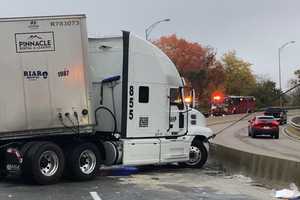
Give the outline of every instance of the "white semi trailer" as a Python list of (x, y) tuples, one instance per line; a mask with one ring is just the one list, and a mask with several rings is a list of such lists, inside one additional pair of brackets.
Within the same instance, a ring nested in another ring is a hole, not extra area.
[(87, 39), (85, 15), (14, 18), (0, 19), (1, 34), (0, 59), (0, 172), (2, 177), (11, 172), (20, 172), (24, 178), (32, 180), (39, 184), (49, 184), (57, 182), (64, 173), (77, 180), (88, 180), (95, 176), (101, 165), (139, 165), (172, 163), (176, 162), (182, 165), (193, 167), (200, 167), (206, 162), (208, 154), (208, 138), (212, 136), (212, 131), (206, 127), (205, 119), (201, 113), (184, 102), (185, 95), (190, 94), (174, 65), (167, 56), (152, 44), (125, 31), (119, 37), (93, 38)]

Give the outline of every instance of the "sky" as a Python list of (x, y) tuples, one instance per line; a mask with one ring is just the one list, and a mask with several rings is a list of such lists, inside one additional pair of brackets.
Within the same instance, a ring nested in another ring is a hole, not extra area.
[(293, 77), (293, 73), (296, 69), (300, 69), (300, 58), (299, 54), (300, 50), (300, 0), (294, 0), (176, 0), (97, 0), (18, 0), (11, 0), (7, 1), (1, 0), (1, 10), (0, 17), (31, 16), (40, 15), (83, 14), (87, 15), (88, 32), (90, 36), (119, 35), (121, 30), (126, 30), (131, 31), (140, 36), (145, 38), (145, 29), (150, 25), (158, 20), (170, 18), (171, 22), (165, 22), (160, 24), (151, 32), (150, 37), (153, 40), (165, 35), (170, 35), (174, 33), (179, 37), (184, 38), (190, 41), (197, 42), (204, 46), (209, 46), (215, 49), (219, 58), (225, 53), (231, 50), (236, 50), (237, 56), (253, 64), (252, 69), (255, 74), (259, 76), (268, 78), (278, 83), (278, 50), (280, 46), (289, 41), (295, 40), (296, 43), (288, 46), (282, 50), (281, 55), (282, 77), (282, 85), (285, 90), (288, 86), (288, 81)]

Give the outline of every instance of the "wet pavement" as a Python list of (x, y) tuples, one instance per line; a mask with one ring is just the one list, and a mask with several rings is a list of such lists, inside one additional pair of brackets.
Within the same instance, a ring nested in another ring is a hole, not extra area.
[(141, 200), (139, 199), (150, 200), (160, 199), (173, 200), (181, 199), (192, 200), (210, 199), (219, 200), (238, 200), (271, 199), (271, 190), (260, 184), (248, 178), (241, 175), (226, 175), (220, 166), (210, 161), (203, 169), (193, 169), (181, 168), (176, 165), (160, 166), (149, 166), (137, 169), (139, 171), (127, 176), (111, 176), (111, 170), (102, 171), (95, 180), (86, 182), (71, 182), (67, 180), (63, 180), (59, 183), (54, 185), (44, 186), (29, 185), (17, 177), (4, 179), (0, 183), (0, 199), (21, 200), (115, 200), (123, 199), (128, 200)]
[[(280, 126), (280, 132), (278, 140), (273, 139), (268, 136), (261, 136), (257, 138), (252, 138), (248, 136), (248, 124), (247, 119), (239, 122), (233, 126), (225, 130), (214, 138), (211, 142), (216, 144), (225, 146), (230, 148), (239, 150), (251, 153), (260, 155), (264, 155), (277, 158), (290, 160), (300, 162), (300, 156), (298, 152), (300, 151), (300, 140), (296, 140), (288, 136), (284, 131), (287, 125)], [(225, 124), (220, 124), (209, 126), (215, 133), (230, 125), (232, 123), (223, 123)]]

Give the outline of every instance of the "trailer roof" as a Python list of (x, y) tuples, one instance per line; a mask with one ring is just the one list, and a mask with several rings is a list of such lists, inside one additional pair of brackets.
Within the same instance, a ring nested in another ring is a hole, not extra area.
[(44, 20), (53, 19), (68, 18), (70, 19), (75, 18), (86, 18), (86, 15), (84, 14), (74, 14), (70, 15), (61, 15), (45, 16), (36, 16), (20, 17), (14, 17), (4, 18), (0, 18), (0, 22), (4, 22), (21, 21), (27, 21), (32, 19), (37, 20)]
[(120, 39), (123, 37), (120, 35), (106, 35), (102, 36), (89, 36), (88, 39), (91, 40), (101, 40), (102, 41), (106, 39)]

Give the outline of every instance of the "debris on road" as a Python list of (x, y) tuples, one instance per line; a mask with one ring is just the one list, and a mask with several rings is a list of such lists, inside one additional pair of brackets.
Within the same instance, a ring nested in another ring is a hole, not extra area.
[(276, 191), (275, 192), (275, 196), (273, 196), (280, 199), (284, 199), (293, 200), (300, 199), (300, 192), (298, 191), (298, 187), (293, 183), (290, 184), (290, 189), (284, 189)]
[(235, 174), (237, 175), (225, 176), (224, 179), (235, 179), (241, 182), (248, 183), (252, 183), (253, 181), (250, 177), (246, 177), (246, 176), (239, 174)]
[(101, 168), (100, 173), (99, 175), (104, 176), (127, 176), (138, 173), (139, 169), (137, 167), (123, 166), (115, 166), (113, 167), (105, 167)]

